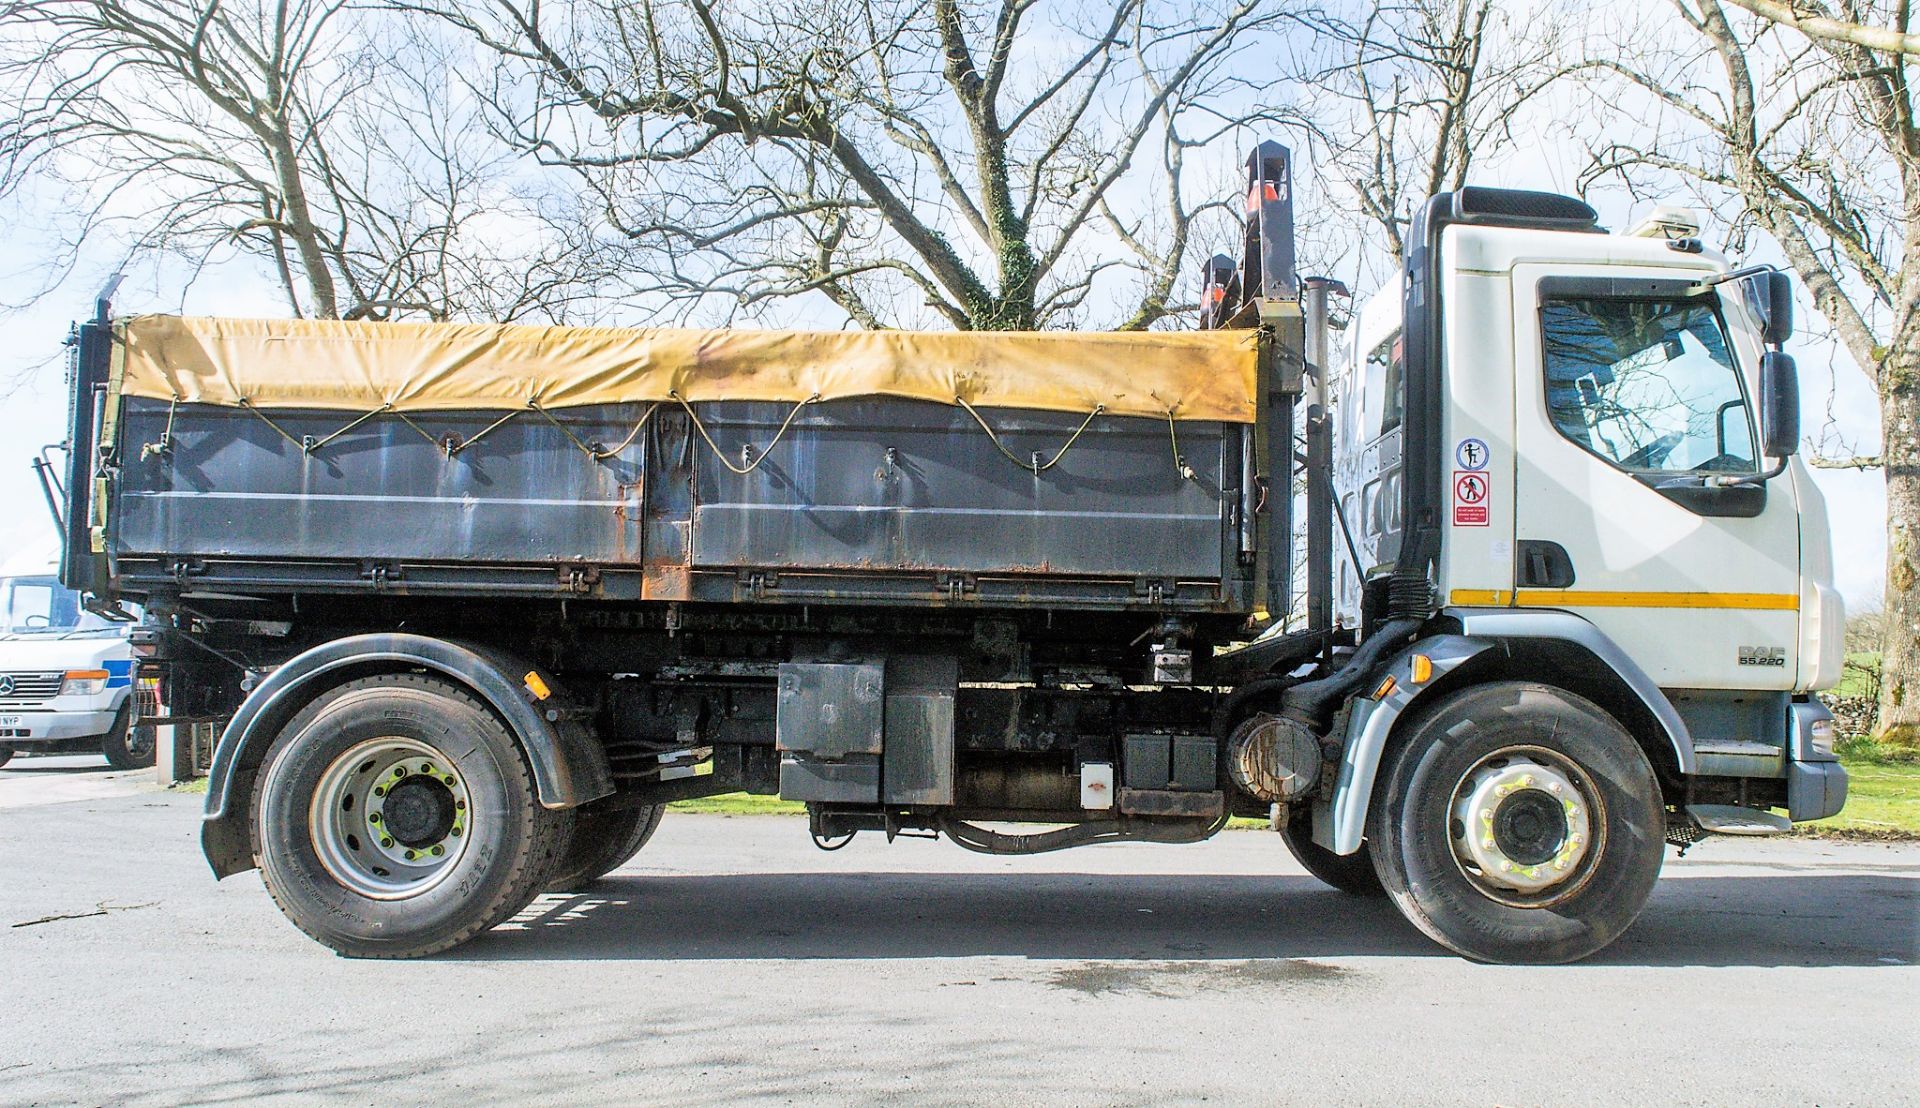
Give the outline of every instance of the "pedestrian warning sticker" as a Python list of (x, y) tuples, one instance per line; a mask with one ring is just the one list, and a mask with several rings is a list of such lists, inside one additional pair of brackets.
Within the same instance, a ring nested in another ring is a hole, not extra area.
[(1488, 476), (1483, 472), (1469, 471), (1456, 471), (1453, 480), (1453, 522), (1455, 526), (1488, 526), (1490, 521)]

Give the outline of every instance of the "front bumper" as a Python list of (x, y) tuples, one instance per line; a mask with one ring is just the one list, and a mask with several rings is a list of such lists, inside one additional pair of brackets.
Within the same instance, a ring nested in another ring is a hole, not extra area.
[(1815, 746), (1815, 730), (1820, 729), (1832, 736), (1833, 716), (1816, 698), (1792, 704), (1789, 758), (1786, 767), (1789, 819), (1796, 823), (1830, 817), (1838, 813), (1845, 804), (1848, 776), (1831, 751), (1829, 737), (1827, 750)]
[(17, 748), (29, 748), (37, 744), (102, 737), (112, 729), (117, 714), (116, 710), (58, 711), (37, 711), (14, 709), (0, 709), (0, 744)]
[(1825, 818), (1838, 814), (1845, 804), (1849, 777), (1838, 762), (1795, 762), (1788, 765), (1788, 817), (1795, 823)]

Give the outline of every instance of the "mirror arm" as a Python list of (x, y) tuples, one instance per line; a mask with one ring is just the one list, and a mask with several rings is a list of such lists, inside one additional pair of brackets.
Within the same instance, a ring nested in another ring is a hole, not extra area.
[(1776, 267), (1769, 264), (1756, 264), (1704, 279), (1686, 291), (1688, 296), (1703, 295), (1722, 284), (1743, 279), (1774, 270)]
[(1790, 456), (1780, 456), (1769, 470), (1752, 474), (1718, 476), (1711, 479), (1711, 483), (1718, 487), (1764, 484), (1784, 473), (1789, 464)]

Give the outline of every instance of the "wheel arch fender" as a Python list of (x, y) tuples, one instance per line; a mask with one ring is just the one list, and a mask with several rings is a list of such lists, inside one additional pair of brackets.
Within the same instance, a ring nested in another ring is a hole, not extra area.
[[(1383, 698), (1356, 700), (1349, 721), (1334, 789), (1327, 803), (1314, 809), (1314, 840), (1338, 854), (1350, 854), (1360, 849), (1382, 759), (1412, 708), (1431, 704), (1448, 692), (1488, 680), (1531, 680), (1555, 686), (1592, 700), (1620, 722), (1649, 755), (1664, 790), (1678, 788), (1696, 770), (1692, 741), (1683, 720), (1655, 682), (1596, 626), (1570, 613), (1551, 611), (1482, 612), (1449, 610), (1445, 613), (1463, 633), (1434, 635), (1416, 641), (1387, 660), (1368, 686), (1377, 690), (1390, 675), (1396, 684)], [(1415, 655), (1428, 657), (1433, 676), (1423, 682), (1412, 681)]]
[[(530, 663), (488, 646), (408, 633), (377, 633), (344, 637), (313, 647), (276, 668), (249, 693), (226, 726), (211, 761), (201, 836), (203, 851), (217, 878), (253, 868), (248, 803), (255, 775), (279, 731), (317, 697), (349, 681), (378, 674), (422, 669), (446, 677), (473, 693), (501, 719), (526, 754), (541, 804), (550, 809), (572, 808), (610, 794), (615, 789), (606, 755), (568, 706), (553, 677)], [(529, 686), (529, 674), (537, 677), (549, 694), (539, 698)]]

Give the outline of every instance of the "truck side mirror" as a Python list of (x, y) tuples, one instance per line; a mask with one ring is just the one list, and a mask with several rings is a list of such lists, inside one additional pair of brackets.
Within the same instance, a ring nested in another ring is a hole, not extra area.
[(1792, 356), (1776, 351), (1768, 351), (1762, 355), (1759, 375), (1762, 452), (1769, 457), (1784, 458), (1797, 453), (1800, 435), (1799, 397), (1796, 365)]
[(1766, 270), (1745, 279), (1749, 301), (1761, 318), (1762, 342), (1776, 346), (1784, 344), (1793, 335), (1793, 298), (1791, 281), (1786, 273), (1778, 270)]

